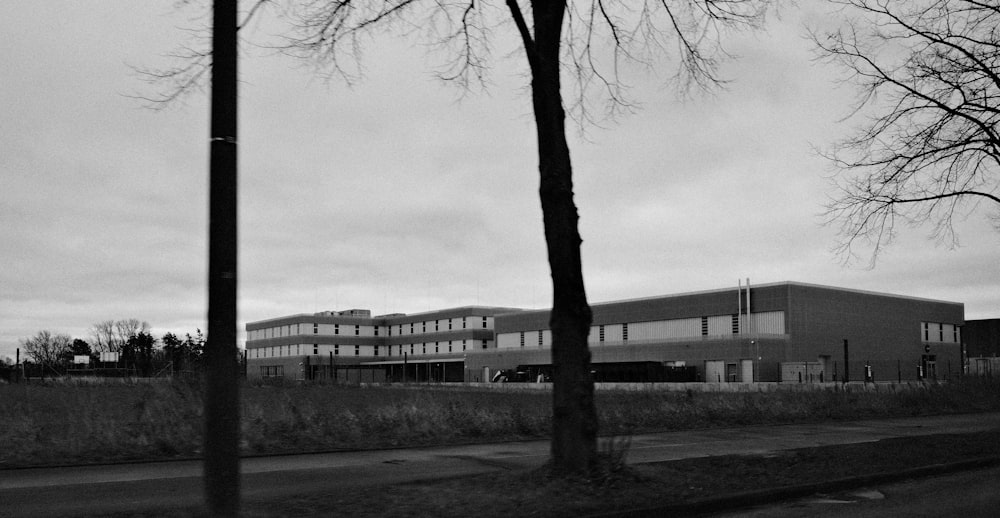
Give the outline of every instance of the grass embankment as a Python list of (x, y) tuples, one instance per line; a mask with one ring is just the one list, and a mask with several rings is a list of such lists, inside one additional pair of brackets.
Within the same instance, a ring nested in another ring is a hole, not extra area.
[[(242, 449), (247, 454), (448, 444), (542, 438), (548, 435), (552, 396), (545, 392), (450, 388), (317, 386), (252, 386), (242, 389)], [(0, 385), (0, 405), (4, 426), (0, 427), (0, 467), (196, 457), (200, 455), (203, 399), (198, 383), (160, 382), (130, 384), (120, 382), (101, 384), (70, 384), (64, 383)], [(988, 380), (968, 379), (963, 382), (901, 390), (889, 386), (877, 391), (842, 391), (738, 393), (603, 391), (596, 396), (602, 435), (621, 435), (660, 430), (677, 430), (755, 424), (768, 424), (1000, 410), (1000, 384)]]

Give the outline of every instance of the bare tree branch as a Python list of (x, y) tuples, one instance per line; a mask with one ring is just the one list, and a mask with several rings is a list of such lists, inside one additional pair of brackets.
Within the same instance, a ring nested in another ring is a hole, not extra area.
[(858, 100), (849, 117), (866, 115), (865, 124), (852, 136), (837, 142), (824, 154), (838, 170), (837, 192), (826, 209), (827, 223), (840, 223), (840, 241), (836, 249), (846, 263), (858, 257), (854, 248), (861, 243), (871, 248), (869, 266), (873, 266), (881, 249), (891, 243), (899, 220), (912, 225), (931, 224), (931, 237), (950, 247), (959, 244), (952, 222), (974, 211), (982, 200), (1000, 210), (1000, 39), (996, 28), (1000, 20), (1000, 6), (967, 0), (928, 0), (900, 3), (871, 0), (837, 0), (852, 16), (839, 31), (811, 35), (820, 58), (840, 66), (859, 89)]
[[(180, 47), (163, 57), (176, 64), (166, 68), (153, 68), (129, 65), (140, 79), (150, 87), (149, 93), (137, 93), (126, 96), (143, 102), (146, 107), (155, 110), (160, 110), (175, 104), (188, 94), (203, 91), (206, 83), (209, 79), (212, 61), (210, 24), (202, 23), (199, 27), (184, 29), (192, 43)], [(254, 0), (250, 8), (245, 15), (237, 30), (240, 31), (261, 16), (262, 9), (275, 0)], [(178, 6), (189, 6), (198, 10), (199, 14), (194, 20), (210, 17), (211, 5), (204, 5), (200, 2), (183, 1)]]

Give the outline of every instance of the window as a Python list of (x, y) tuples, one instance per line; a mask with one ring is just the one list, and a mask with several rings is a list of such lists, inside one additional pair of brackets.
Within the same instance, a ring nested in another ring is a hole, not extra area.
[(540, 348), (543, 344), (543, 332), (544, 331), (540, 330), (538, 332), (538, 345)]
[(313, 355), (318, 355), (319, 353), (318, 348), (318, 344), (313, 344)]
[(414, 332), (414, 323), (410, 323), (410, 334), (413, 334)]
[(435, 342), (434, 351), (435, 353), (439, 353), (439, 342)]
[(467, 318), (465, 317), (463, 317), (462, 320), (462, 329), (466, 329), (466, 322)]
[(487, 328), (487, 317), (483, 316), (485, 317), (482, 317), (482, 328), (485, 329)]
[(434, 330), (437, 331), (439, 331), (439, 320), (435, 320), (434, 326)]
[(334, 355), (339, 355), (339, 345), (334, 345)]
[(374, 356), (379, 356), (379, 346), (374, 346), (373, 351), (374, 349)]
[(603, 343), (605, 340), (605, 326), (600, 324), (599, 329), (599, 342)]
[(451, 353), (453, 351), (452, 346), (452, 341), (449, 341), (448, 344), (448, 352)]
[(355, 356), (359, 356), (360, 354), (360, 346), (356, 345), (354, 347), (354, 354)]
[(448, 320), (448, 330), (452, 330), (452, 320), (450, 317)]
[[(374, 327), (373, 325), (374, 332), (374, 336), (379, 336), (379, 327), (380, 326), (376, 325)], [(391, 331), (390, 329), (390, 333), (391, 335)]]
[(339, 324), (335, 324), (334, 329), (335, 333), (333, 334), (338, 335), (339, 335)]
[(318, 323), (314, 323), (313, 326), (313, 334), (318, 334)]
[(359, 336), (360, 334), (360, 325), (355, 325), (355, 336)]
[(521, 332), (520, 333), (520, 347), (522, 348), (524, 347), (525, 339), (525, 335), (523, 331)]
[(411, 343), (410, 346), (410, 351), (409, 351), (411, 355), (414, 354), (414, 344)]
[(488, 345), (488, 341), (484, 339), (483, 341), (482, 339), (482, 349), (487, 349)]
[(731, 316), (731, 330), (733, 334), (739, 334), (740, 330), (740, 317), (737, 313)]
[(275, 366), (260, 366), (260, 373), (262, 377), (266, 378), (283, 377), (283, 366), (279, 365)]
[(627, 341), (628, 339), (628, 323), (624, 323), (623, 326), (623, 332), (622, 337), (623, 335), (623, 341)]
[(929, 341), (929, 323), (925, 322), (923, 324), (923, 338), (924, 342)]
[(422, 354), (426, 354), (426, 343), (422, 343)]
[(425, 321), (423, 321), (422, 324), (422, 332), (426, 333), (426, 326), (427, 322)]
[(703, 336), (707, 336), (708, 334), (708, 317), (706, 316), (702, 316), (701, 319), (701, 335)]
[(940, 323), (938, 324), (939, 332), (939, 341), (942, 342), (944, 341), (944, 325)]

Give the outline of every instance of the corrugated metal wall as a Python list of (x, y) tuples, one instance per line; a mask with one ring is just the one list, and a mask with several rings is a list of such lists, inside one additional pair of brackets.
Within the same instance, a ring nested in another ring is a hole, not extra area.
[(697, 337), (701, 335), (701, 318), (690, 318), (686, 319), (680, 319), (646, 322), (629, 323), (629, 341), (635, 341), (640, 340), (644, 341), (663, 340)]
[(785, 314), (782, 310), (769, 312), (751, 313), (750, 324), (750, 333), (755, 334), (785, 334)]
[[(624, 324), (616, 324), (596, 325), (591, 327), (587, 343), (593, 347), (624, 345), (631, 343), (644, 343), (692, 339), (706, 339), (733, 336), (733, 315), (718, 315), (706, 317), (707, 335), (703, 335), (702, 318), (691, 318), (628, 323), (628, 339), (624, 339)], [(751, 313), (751, 332), (755, 335), (785, 335), (785, 315), (783, 311)], [(524, 348), (538, 348), (538, 329), (514, 332), (503, 333), (496, 335), (498, 348), (521, 348), (521, 336), (524, 335)], [(551, 347), (551, 331), (546, 329), (543, 333), (542, 347)], [(747, 333), (747, 329), (744, 325), (743, 334)], [(603, 341), (600, 333), (603, 326)]]

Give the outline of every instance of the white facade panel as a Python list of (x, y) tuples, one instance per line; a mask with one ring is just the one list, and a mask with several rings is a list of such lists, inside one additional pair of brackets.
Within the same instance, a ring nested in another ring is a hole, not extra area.
[(550, 348), (552, 345), (552, 335), (551, 330), (544, 330), (542, 333), (542, 347), (546, 348)]
[(497, 334), (496, 337), (497, 348), (520, 348), (520, 332), (516, 333), (507, 333)]
[(711, 316), (707, 317), (707, 322), (708, 326), (707, 332), (708, 336), (724, 336), (733, 334), (732, 315), (721, 315), (717, 316)]
[(785, 313), (781, 311), (751, 313), (750, 318), (750, 332), (756, 334), (786, 334), (785, 329)]
[(701, 320), (696, 318), (645, 322), (629, 323), (629, 341), (649, 341), (694, 338), (701, 335)]
[(623, 326), (620, 324), (611, 324), (607, 325), (604, 325), (604, 343), (620, 344), (623, 340)]
[(335, 335), (335, 326), (332, 324), (318, 324), (318, 334), (323, 335)]
[(942, 324), (941, 334), (940, 341), (947, 343), (952, 343), (954, 335), (954, 324)]
[(934, 343), (960, 343), (961, 339), (960, 334), (960, 327), (958, 330), (953, 324), (949, 324), (930, 322), (921, 322), (921, 338), (923, 342)]

